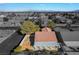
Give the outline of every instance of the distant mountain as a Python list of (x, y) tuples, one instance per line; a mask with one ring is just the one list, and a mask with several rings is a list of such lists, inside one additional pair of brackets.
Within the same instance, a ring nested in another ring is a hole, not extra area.
[(60, 12), (58, 13), (65, 12), (79, 12), (79, 10), (69, 11), (60, 11), (48, 10), (27, 10), (25, 11), (0, 11), (1, 12)]
[(79, 10), (75, 10), (74, 12), (79, 12)]

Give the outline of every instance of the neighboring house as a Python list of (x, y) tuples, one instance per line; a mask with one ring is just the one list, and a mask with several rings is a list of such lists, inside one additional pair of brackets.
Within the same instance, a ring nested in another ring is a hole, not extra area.
[(3, 15), (0, 15), (0, 22), (3, 22), (3, 18), (7, 16)]

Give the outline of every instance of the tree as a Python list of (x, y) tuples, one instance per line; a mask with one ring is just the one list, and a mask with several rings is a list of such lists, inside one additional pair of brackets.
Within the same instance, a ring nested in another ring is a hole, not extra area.
[(9, 19), (6, 17), (4, 17), (3, 20), (4, 22), (8, 22)]
[(26, 34), (26, 33), (30, 34), (34, 32), (39, 31), (40, 27), (39, 29), (39, 26), (34, 23), (30, 21), (24, 21), (20, 28), (21, 28), (21, 32), (22, 34)]
[(55, 27), (55, 23), (51, 20), (48, 20), (48, 27), (52, 29)]

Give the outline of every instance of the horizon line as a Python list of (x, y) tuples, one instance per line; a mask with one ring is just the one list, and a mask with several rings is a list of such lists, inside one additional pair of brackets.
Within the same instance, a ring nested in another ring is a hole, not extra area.
[(79, 11), (79, 10), (61, 10), (57, 11), (53, 10), (0, 10), (0, 12), (72, 12)]

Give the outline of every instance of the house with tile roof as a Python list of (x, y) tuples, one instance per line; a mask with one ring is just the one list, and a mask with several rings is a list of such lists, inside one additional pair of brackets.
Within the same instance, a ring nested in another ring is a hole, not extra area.
[[(57, 39), (55, 32), (50, 29), (51, 28), (46, 27), (42, 29), (42, 31), (35, 32), (34, 36), (33, 34), (34, 38), (32, 40), (34, 41), (30, 42), (31, 41), (30, 38), (31, 40), (30, 36), (26, 35), (25, 36), (20, 45), (21, 47), (22, 45), (23, 49), (27, 49), (31, 50), (29, 49), (36, 50), (41, 50), (45, 49), (50, 50), (58, 50), (56, 49), (60, 46)], [(34, 45), (31, 45), (31, 43), (34, 43)], [(28, 39), (28, 37), (29, 37), (29, 38)], [(29, 44), (28, 45), (28, 43), (29, 43)]]

